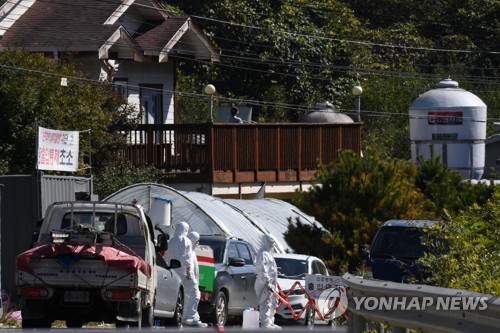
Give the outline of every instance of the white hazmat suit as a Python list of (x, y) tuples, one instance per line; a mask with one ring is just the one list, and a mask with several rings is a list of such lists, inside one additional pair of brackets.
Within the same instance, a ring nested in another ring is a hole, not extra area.
[(196, 254), (195, 249), (199, 242), (200, 236), (197, 232), (193, 231), (188, 234), (188, 237), (192, 244), (193, 251), (191, 257), (191, 266), (193, 269), (193, 281), (195, 285), (195, 290), (196, 292), (188, 296), (192, 298), (194, 294), (194, 299), (187, 302), (192, 308), (184, 310), (189, 313), (194, 315), (190, 318), (185, 318), (186, 320), (190, 320), (199, 321), (200, 319), (199, 315), (197, 310), (201, 295), (199, 289), (199, 266)]
[(180, 222), (175, 227), (174, 236), (168, 241), (167, 260), (178, 259), (181, 264), (180, 268), (175, 269), (176, 273), (180, 276), (184, 289), (185, 299), (184, 303), (183, 324), (187, 326), (207, 327), (207, 324), (201, 323), (197, 317), (197, 303), (195, 304), (198, 294), (198, 302), (199, 300), (199, 292), (197, 280), (195, 280), (195, 273), (192, 258), (194, 254), (192, 243), (187, 236), (189, 231), (189, 225), (185, 222)]
[(278, 281), (277, 274), (278, 273), (276, 264), (273, 253), (273, 248), (275, 244), (275, 241), (272, 235), (266, 234), (262, 238), (262, 243), (256, 258), (256, 270), (257, 278), (254, 286), (259, 304), (260, 317), (259, 318), (261, 328), (270, 329), (280, 329), (282, 328), (274, 324), (274, 317), (276, 308), (278, 304), (278, 298), (272, 293), (270, 289), (277, 290), (277, 285)]

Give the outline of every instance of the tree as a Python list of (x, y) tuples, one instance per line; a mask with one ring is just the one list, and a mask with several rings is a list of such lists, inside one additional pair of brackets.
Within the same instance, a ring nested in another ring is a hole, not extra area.
[[(89, 82), (83, 78), (83, 73), (78, 72), (72, 65), (64, 62), (56, 62), (39, 54), (16, 49), (9, 49), (0, 53), (0, 174), (29, 174), (35, 172), (36, 154), (35, 149), (36, 145), (37, 125), (51, 129), (84, 131), (91, 130), (93, 171), (98, 175), (104, 167), (120, 160), (117, 151), (125, 144), (124, 137), (120, 132), (123, 128), (134, 124), (134, 119), (130, 117), (131, 109), (121, 106), (121, 100), (116, 99), (110, 87), (102, 83)], [(77, 174), (83, 175), (89, 173), (88, 166), (88, 135), (80, 135), (80, 169)], [(61, 77), (69, 78), (68, 87), (60, 84)]]
[(429, 279), (429, 283), (443, 287), (461, 289), (500, 296), (500, 254), (500, 187), (496, 186), (493, 194), (485, 204), (481, 206), (474, 204), (449, 217), (446, 221), (445, 228), (430, 231), (435, 238), (444, 239), (446, 243), (447, 251), (441, 254), (428, 254), (422, 260), (433, 274)]
[[(352, 81), (345, 69), (352, 63), (349, 46), (334, 40), (343, 36), (352, 36), (362, 29), (357, 29), (358, 23), (350, 10), (337, 1), (307, 1), (299, 3), (290, 0), (272, 1), (267, 0), (246, 2), (242, 1), (217, 0), (210, 3), (179, 1), (168, 2), (191, 16), (220, 50), (222, 61), (220, 65), (181, 63), (179, 77), (194, 73), (197, 79), (180, 79), (178, 90), (192, 92), (201, 92), (204, 84), (213, 83), (220, 95), (226, 97), (221, 103), (236, 103), (240, 100), (244, 100), (253, 105), (255, 118), (261, 121), (292, 121), (306, 112), (310, 106), (326, 99), (331, 101), (338, 106), (337, 98), (352, 87)], [(286, 106), (291, 104), (304, 105), (303, 109)], [(214, 20), (200, 18), (208, 16)]]
[[(316, 175), (319, 185), (306, 192), (299, 192), (294, 203), (306, 212), (314, 216), (328, 232), (322, 235), (322, 253), (311, 253), (323, 258), (334, 273), (356, 270), (361, 263), (361, 259), (357, 257), (357, 245), (369, 243), (381, 223), (389, 219), (434, 218), (429, 209), (429, 204), (419, 190), (415, 187), (414, 178), (417, 172), (414, 164), (397, 159), (381, 159), (375, 154), (365, 150), (363, 159), (350, 151), (342, 151), (337, 162), (326, 165), (321, 165)], [(309, 241), (306, 237), (296, 238), (297, 232), (313, 232), (305, 230), (306, 226), (290, 227), (285, 239), (294, 248), (299, 247), (301, 243), (317, 241), (316, 237)]]
[(140, 183), (161, 183), (164, 176), (162, 171), (152, 166), (135, 166), (127, 161), (114, 161), (102, 166), (95, 178), (94, 187), (95, 192), (98, 193), (101, 199), (106, 197), (123, 188), (130, 185)]
[[(261, 122), (294, 121), (318, 102), (328, 100), (344, 113), (355, 116), (351, 91), (352, 85), (359, 84), (365, 89), (362, 98), (363, 144), (365, 148), (377, 149), (381, 156), (410, 159), (409, 129), (407, 113), (410, 105), (419, 95), (435, 87), (440, 80), (449, 77), (459, 82), (461, 87), (478, 95), (488, 106), (489, 118), (500, 118), (500, 98), (496, 86), (500, 68), (496, 51), (499, 47), (495, 32), (500, 29), (499, 6), (498, 0), (458, 1), (335, 0), (274, 0), (242, 1), (218, 0), (209, 2), (173, 0), (168, 2), (170, 9), (189, 14), (221, 51), (221, 64), (190, 63), (181, 61), (178, 90), (200, 94), (205, 84), (210, 82), (216, 85), (221, 105), (241, 102), (253, 106), (254, 120)], [(179, 110), (184, 122), (205, 120), (204, 112), (198, 116), (193, 114), (193, 105), (197, 105), (199, 111), (205, 109), (206, 102), (191, 96), (181, 95)]]
[(483, 206), (492, 195), (495, 187), (482, 183), (474, 184), (469, 181), (463, 181), (462, 176), (456, 171), (452, 170), (441, 163), (439, 155), (425, 161), (420, 155), (417, 159), (418, 166), (418, 172), (415, 179), (416, 185), (428, 199), (432, 202), (433, 210), (437, 216), (443, 215), (447, 212), (455, 213), (475, 204)]

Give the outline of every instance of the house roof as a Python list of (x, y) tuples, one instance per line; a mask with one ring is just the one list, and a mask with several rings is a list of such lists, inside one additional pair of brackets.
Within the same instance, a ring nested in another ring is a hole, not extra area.
[[(99, 58), (110, 58), (110, 52), (115, 52), (118, 57), (140, 59), (136, 53), (140, 51), (144, 55), (158, 56), (163, 52), (166, 56), (174, 54), (193, 56), (197, 58), (218, 61), (218, 54), (197, 27), (190, 23), (189, 17), (169, 17), (156, 1), (146, 0), (129, 0), (124, 2), (113, 0), (104, 1), (100, 0), (25, 0), (17, 3), (5, 2), (0, 6), (0, 26), (5, 26), (0, 43), (1, 47), (15, 46), (25, 48), (32, 51), (91, 52), (99, 52)], [(167, 61), (167, 56), (158, 61)], [(167, 45), (172, 46), (165, 50)]]

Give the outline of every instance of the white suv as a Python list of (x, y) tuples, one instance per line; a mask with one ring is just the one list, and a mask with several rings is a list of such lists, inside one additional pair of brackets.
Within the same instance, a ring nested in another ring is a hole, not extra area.
[[(305, 281), (306, 275), (312, 274), (325, 275), (329, 274), (323, 261), (316, 257), (307, 255), (295, 254), (274, 254), (275, 260), (278, 267), (278, 282), (285, 295), (297, 280), (305, 288)], [(306, 304), (307, 299), (300, 287), (296, 286), (292, 292), (288, 296), (288, 301), (294, 310), (295, 313), (299, 313)], [(293, 315), (286, 305), (282, 304), (277, 309), (275, 318), (278, 321), (295, 322)], [(297, 322), (305, 325), (312, 326), (317, 316), (312, 308), (308, 308), (300, 317)]]

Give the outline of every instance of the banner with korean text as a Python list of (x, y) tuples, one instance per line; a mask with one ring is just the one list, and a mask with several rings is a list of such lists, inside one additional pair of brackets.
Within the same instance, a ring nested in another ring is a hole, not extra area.
[(37, 169), (42, 170), (67, 171), (75, 172), (78, 168), (79, 146), (79, 131), (64, 131), (48, 129), (42, 127), (38, 127), (38, 148)]

